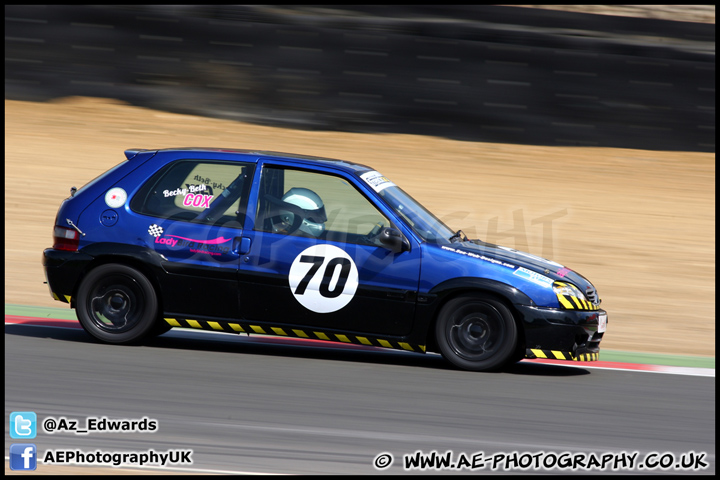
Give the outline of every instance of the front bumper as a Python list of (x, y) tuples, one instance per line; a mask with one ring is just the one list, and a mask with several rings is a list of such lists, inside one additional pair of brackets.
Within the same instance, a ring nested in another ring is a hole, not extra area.
[(595, 361), (599, 360), (600, 343), (604, 334), (604, 329), (607, 324), (607, 312), (603, 310), (584, 311), (566, 310), (528, 306), (516, 306), (521, 315), (524, 328), (526, 350), (525, 358), (543, 358), (561, 360), (584, 361)]

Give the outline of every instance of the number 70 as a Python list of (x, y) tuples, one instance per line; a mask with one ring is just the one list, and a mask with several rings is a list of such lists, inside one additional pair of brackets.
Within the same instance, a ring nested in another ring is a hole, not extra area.
[[(319, 292), (323, 297), (330, 298), (335, 298), (342, 294), (349, 276), (351, 269), (351, 260), (341, 257), (336, 257), (328, 261), (323, 273), (322, 279), (320, 283)], [(299, 283), (294, 293), (297, 295), (303, 295), (312, 279), (325, 262), (325, 257), (319, 256), (314, 256), (304, 255), (300, 257), (299, 261), (303, 263), (311, 263), (312, 266)], [(335, 286), (331, 289), (330, 284), (333, 277), (338, 266), (340, 266), (340, 272)]]

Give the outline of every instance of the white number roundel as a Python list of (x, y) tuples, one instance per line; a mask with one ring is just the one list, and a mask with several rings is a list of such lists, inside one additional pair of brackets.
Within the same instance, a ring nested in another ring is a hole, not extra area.
[(312, 246), (306, 249), (295, 258), (290, 268), (289, 277), (289, 284), (294, 297), (306, 308), (317, 313), (328, 313), (336, 311), (347, 305), (352, 299), (358, 287), (358, 270), (353, 260), (344, 250), (332, 245), (323, 244)]

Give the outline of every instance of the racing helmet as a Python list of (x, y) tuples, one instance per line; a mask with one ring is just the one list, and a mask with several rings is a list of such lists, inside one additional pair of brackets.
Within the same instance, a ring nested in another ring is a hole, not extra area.
[(296, 206), (302, 209), (304, 213), (304, 218), (299, 230), (313, 236), (318, 237), (323, 233), (327, 219), (326, 212), (321, 198), (314, 192), (308, 188), (292, 187), (282, 198), (283, 201)]

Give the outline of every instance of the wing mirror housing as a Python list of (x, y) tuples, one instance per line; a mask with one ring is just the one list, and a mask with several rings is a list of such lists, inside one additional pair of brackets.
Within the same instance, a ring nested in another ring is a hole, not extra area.
[(404, 251), (410, 250), (410, 243), (402, 233), (397, 229), (390, 227), (384, 227), (380, 232), (378, 238), (383, 245), (394, 253), (400, 253)]

